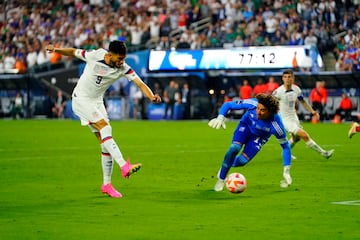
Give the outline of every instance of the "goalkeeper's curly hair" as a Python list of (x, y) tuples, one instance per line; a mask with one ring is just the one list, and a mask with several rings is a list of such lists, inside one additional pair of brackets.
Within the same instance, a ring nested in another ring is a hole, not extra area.
[(257, 95), (256, 94), (256, 98), (260, 104), (264, 105), (272, 114), (276, 114), (279, 110), (279, 103), (278, 99), (271, 95), (266, 94), (262, 93)]

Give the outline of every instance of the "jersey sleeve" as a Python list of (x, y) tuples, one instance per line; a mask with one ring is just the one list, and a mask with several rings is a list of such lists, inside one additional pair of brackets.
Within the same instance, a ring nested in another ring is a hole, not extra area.
[(137, 74), (128, 64), (124, 63), (123, 69), (125, 73), (126, 78), (127, 78), (131, 81), (132, 81), (136, 78), (140, 78), (139, 77)]
[(296, 87), (297, 98), (300, 102), (305, 101), (303, 100), (305, 99), (302, 91), (297, 85)]
[(272, 92), (272, 94), (273, 96), (278, 99), (280, 98), (279, 95), (280, 87), (276, 89)]
[(80, 49), (76, 49), (75, 52), (75, 57), (84, 61), (86, 61), (85, 54), (86, 54), (86, 50)]
[(253, 98), (254, 99), (236, 100), (238, 101), (225, 102), (221, 107), (219, 111), (219, 114), (225, 116), (229, 111), (234, 110), (249, 109), (256, 108), (258, 101), (257, 103), (257, 99)]
[(104, 53), (107, 52), (103, 49), (91, 50), (88, 51), (83, 49), (76, 49), (75, 52), (75, 57), (81, 60), (88, 62), (89, 60), (98, 61), (99, 59), (103, 59)]

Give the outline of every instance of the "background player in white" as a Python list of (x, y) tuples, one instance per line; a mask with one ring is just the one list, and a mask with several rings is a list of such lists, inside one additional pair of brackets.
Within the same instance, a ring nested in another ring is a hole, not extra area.
[(295, 106), (297, 100), (313, 115), (318, 118), (320, 117), (318, 112), (315, 111), (305, 99), (300, 88), (296, 85), (294, 85), (295, 78), (294, 74), (292, 70), (285, 70), (282, 75), (283, 84), (274, 91), (273, 94), (275, 97), (279, 99), (280, 105), (280, 114), (282, 117), (284, 125), (286, 129), (291, 135), (289, 142), (292, 148), (294, 147), (296, 143), (302, 139), (304, 140), (307, 146), (316, 151), (326, 158), (330, 158), (334, 151), (333, 149), (328, 151), (325, 150), (318, 145), (301, 126), (299, 119), (297, 115)]
[(52, 45), (47, 45), (46, 50), (50, 52), (56, 52), (66, 56), (76, 57), (86, 62), (84, 71), (72, 93), (72, 107), (75, 114), (79, 116), (82, 125), (88, 125), (99, 141), (101, 145), (101, 154), (103, 174), (103, 184), (101, 188), (102, 192), (112, 197), (118, 198), (122, 197), (121, 193), (116, 190), (112, 185), (111, 178), (114, 160), (120, 166), (123, 178), (125, 178), (136, 172), (140, 169), (141, 164), (131, 164), (129, 160), (125, 161), (121, 152), (117, 144), (112, 137), (112, 130), (104, 104), (103, 98), (104, 94), (108, 87), (120, 78), (125, 77), (137, 85), (149, 100), (157, 103), (161, 101), (160, 95), (152, 93), (152, 91), (131, 68), (125, 61), (127, 53), (127, 48), (124, 42), (120, 41), (110, 42), (108, 51), (102, 48), (96, 50), (90, 51), (72, 48), (57, 48)]

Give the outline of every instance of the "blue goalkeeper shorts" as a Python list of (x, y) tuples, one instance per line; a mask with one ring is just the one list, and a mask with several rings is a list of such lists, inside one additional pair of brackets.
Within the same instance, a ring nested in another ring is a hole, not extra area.
[(249, 161), (254, 158), (255, 155), (260, 151), (262, 147), (268, 140), (268, 138), (256, 136), (250, 130), (248, 125), (243, 123), (239, 123), (233, 134), (232, 143), (240, 143), (244, 148), (242, 152), (243, 155), (247, 156)]

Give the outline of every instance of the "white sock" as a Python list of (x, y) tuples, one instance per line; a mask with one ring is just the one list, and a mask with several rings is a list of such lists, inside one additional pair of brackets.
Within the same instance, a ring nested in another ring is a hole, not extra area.
[(101, 157), (102, 166), (103, 174), (103, 184), (105, 185), (111, 183), (111, 179), (113, 167), (113, 162), (114, 162), (111, 156), (107, 151), (103, 145), (101, 145), (102, 152)]
[(110, 126), (108, 124), (107, 126), (101, 129), (100, 132), (101, 137), (102, 141), (102, 144), (106, 150), (110, 153), (111, 157), (115, 160), (120, 167), (124, 166), (126, 163), (118, 146), (114, 140), (112, 136), (112, 130)]
[(320, 153), (321, 154), (325, 152), (324, 148), (323, 150), (319, 145), (318, 146), (316, 142), (311, 139), (307, 142), (306, 141), (306, 145), (312, 149)]

